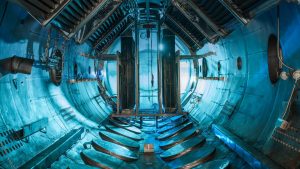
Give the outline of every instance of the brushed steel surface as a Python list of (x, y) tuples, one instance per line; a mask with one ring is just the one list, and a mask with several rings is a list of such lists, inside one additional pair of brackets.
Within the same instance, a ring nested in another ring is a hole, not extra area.
[(178, 144), (171, 148), (167, 150), (161, 154), (160, 155), (161, 158), (166, 161), (170, 161), (182, 156), (186, 154), (192, 150), (197, 148), (198, 147), (202, 146), (205, 142), (206, 141), (205, 137), (201, 136), (196, 136), (198, 137), (194, 137), (179, 144)]
[(173, 137), (182, 132), (193, 127), (193, 124), (190, 122), (181, 126), (179, 126), (171, 130), (170, 130), (167, 132), (158, 136), (157, 139), (160, 140), (165, 140), (169, 138)]
[(126, 137), (120, 135), (105, 131), (100, 131), (102, 132), (99, 132), (100, 137), (104, 140), (115, 143), (116, 144), (120, 144), (118, 145), (124, 146), (132, 150), (136, 150), (139, 149), (140, 145), (135, 141)]
[(187, 130), (179, 134), (174, 137), (164, 141), (160, 142), (159, 146), (161, 146), (159, 147), (165, 150), (170, 148), (178, 144), (182, 143), (182, 142), (191, 138), (197, 135), (200, 132), (196, 129), (189, 129), (191, 130)]
[(122, 128), (117, 127), (110, 125), (105, 125), (105, 127), (107, 130), (112, 132), (126, 137), (132, 139), (136, 141), (139, 141), (143, 139), (142, 137), (134, 133), (129, 131)]

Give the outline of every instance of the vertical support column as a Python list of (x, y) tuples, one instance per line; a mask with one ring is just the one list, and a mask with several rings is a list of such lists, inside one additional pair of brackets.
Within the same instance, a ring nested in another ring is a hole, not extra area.
[(135, 50), (135, 46), (131, 30), (129, 30), (121, 36), (121, 53), (118, 57), (118, 85), (119, 83), (118, 90), (119, 112), (121, 111), (122, 112), (126, 111), (126, 113), (131, 113), (134, 108), (135, 102), (135, 94), (131, 91), (134, 91), (135, 87), (135, 60), (134, 56)]
[(182, 113), (181, 100), (180, 84), (180, 52), (179, 50), (176, 54), (176, 63), (178, 76), (176, 77), (178, 77), (177, 80), (177, 111), (178, 113)]
[(135, 71), (135, 102), (136, 106), (135, 113), (138, 114), (139, 112), (139, 99), (140, 95), (139, 90), (139, 36), (138, 19), (138, 12), (136, 8), (135, 21)]
[(176, 61), (175, 46), (175, 35), (169, 30), (164, 28), (163, 33), (163, 37), (162, 41), (163, 47), (161, 58), (162, 56), (162, 84), (163, 100), (163, 104), (167, 113), (172, 113), (176, 112), (176, 109), (178, 109), (178, 93), (177, 95), (179, 85), (178, 84), (178, 62)]
[(120, 79), (119, 81), (120, 74), (119, 73), (120, 69), (119, 71), (120, 63), (119, 58), (120, 54), (118, 51), (117, 62), (117, 66), (116, 64), (117, 68), (117, 114), (118, 114), (122, 113), (120, 111), (120, 90), (119, 83)]
[(157, 57), (157, 67), (158, 71), (157, 69), (158, 75), (157, 73), (158, 79), (158, 96), (159, 110), (159, 114), (162, 114), (162, 81), (161, 76), (162, 78), (161, 69), (161, 62), (162, 64), (161, 57), (161, 49), (162, 51), (161, 46), (161, 24), (159, 21), (158, 25), (157, 36), (157, 52), (158, 50)]
[(140, 117), (140, 128), (142, 128), (143, 121), (143, 117), (141, 115)]

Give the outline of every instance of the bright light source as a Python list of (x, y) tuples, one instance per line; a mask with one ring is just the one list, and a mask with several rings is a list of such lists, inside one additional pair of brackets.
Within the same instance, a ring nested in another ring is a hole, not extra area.
[(159, 44), (159, 49), (161, 52), (164, 48), (163, 44)]

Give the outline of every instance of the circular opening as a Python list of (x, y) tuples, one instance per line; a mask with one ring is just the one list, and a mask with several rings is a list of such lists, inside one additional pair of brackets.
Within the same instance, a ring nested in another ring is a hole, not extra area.
[(88, 73), (91, 74), (91, 66), (89, 66), (88, 69)]
[(222, 71), (221, 70), (221, 65), (220, 60), (217, 65), (218, 67), (218, 72)]
[(237, 64), (236, 62), (238, 70), (241, 70), (242, 68), (242, 58), (240, 57), (237, 58)]
[(202, 71), (203, 77), (207, 77), (208, 71), (208, 67), (206, 58), (203, 58), (202, 61)]
[(283, 59), (282, 55), (282, 51), (280, 43), (279, 46), (279, 51), (278, 48), (278, 41), (277, 37), (273, 34), (271, 35), (270, 36), (268, 42), (268, 65), (269, 77), (272, 84), (275, 84), (278, 80), (279, 79), (282, 67), (281, 60)]

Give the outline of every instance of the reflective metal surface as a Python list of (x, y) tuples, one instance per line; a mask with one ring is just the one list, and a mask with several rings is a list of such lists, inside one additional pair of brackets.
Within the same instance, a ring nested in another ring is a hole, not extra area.
[(123, 122), (113, 121), (115, 120), (111, 120), (108, 122), (116, 127), (122, 128), (129, 131), (134, 133), (137, 134), (141, 134), (141, 130), (138, 128), (134, 126), (127, 125), (121, 124)]
[(161, 154), (160, 155), (161, 158), (167, 161), (170, 161), (180, 157), (197, 148), (204, 144), (206, 140), (205, 137), (201, 136), (197, 136), (192, 138), (191, 138), (179, 144), (178, 144), (171, 148), (165, 151)]
[(117, 127), (110, 125), (105, 125), (105, 127), (107, 130), (115, 133), (126, 137), (132, 139), (136, 141), (138, 141), (142, 140), (142, 137), (134, 133), (122, 128)]
[(189, 123), (187, 123), (181, 126), (179, 126), (170, 130), (169, 131), (162, 134), (157, 137), (158, 140), (165, 140), (169, 138), (173, 137), (182, 132), (193, 127), (193, 125), (190, 121)]
[(206, 162), (212, 159), (215, 151), (215, 147), (205, 146), (203, 147), (190, 152), (183, 156), (167, 164), (172, 168), (181, 168), (188, 169), (194, 167), (198, 165)]
[(109, 142), (103, 140), (97, 139), (92, 141), (92, 146), (93, 146), (95, 150), (108, 154), (112, 156), (114, 156), (122, 160), (126, 161), (130, 161), (137, 160), (138, 158), (138, 157), (135, 153), (128, 149), (122, 146)]
[[(268, 168), (299, 168), (300, 108), (299, 83), (295, 83), (300, 70), (300, 48), (298, 44), (300, 35), (300, 7), (296, 0), (281, 1), (277, 0), (193, 0), (189, 1), (177, 0), (168, 1), (152, 0), (125, 1), (111, 0), (0, 0), (0, 61), (16, 56), (34, 62), (23, 71), (30, 74), (6, 72), (0, 71), (0, 168), (15, 169), (35, 159), (32, 166), (38, 165), (45, 162), (52, 169), (66, 168), (69, 163), (84, 164), (79, 153), (90, 148), (90, 140), (99, 139), (99, 128), (103, 129), (111, 114), (116, 110), (117, 80), (116, 61), (112, 59), (106, 60), (104, 55), (115, 55), (122, 50), (120, 36), (124, 36), (123, 31), (130, 31), (135, 40), (135, 56), (140, 56), (135, 66), (139, 72), (134, 75), (139, 85), (132, 91), (136, 96), (134, 108), (138, 117), (129, 117), (135, 126), (140, 118), (142, 133), (137, 137), (130, 131), (118, 129), (118, 133), (126, 136), (130, 135), (138, 140), (141, 145), (153, 144), (155, 153), (147, 156), (141, 151), (138, 160), (128, 164), (124, 162), (114, 168), (151, 168), (160, 169), (167, 164), (158, 156), (161, 152), (155, 120), (165, 115), (165, 121), (171, 122), (170, 117), (176, 115), (163, 112), (166, 107), (162, 107), (161, 62), (163, 49), (174, 49), (179, 58), (180, 94), (176, 99), (182, 101), (182, 108), (194, 126), (200, 129), (207, 139), (207, 143), (217, 147), (214, 159), (230, 159), (231, 168), (236, 169), (264, 166)], [(270, 35), (275, 35), (281, 44), (271, 42), (276, 46), (270, 54), (276, 56), (281, 50), (282, 58), (276, 58), (283, 67), (273, 72), (278, 82), (271, 84), (268, 60), (268, 43)], [(215, 137), (211, 129), (212, 123), (221, 126), (232, 134), (235, 139), (229, 139), (222, 134), (223, 142)], [(164, 46), (161, 42), (162, 29), (168, 29), (175, 34), (175, 44)], [(63, 143), (58, 141), (74, 129), (83, 127), (85, 131), (80, 136), (67, 139)], [(11, 136), (17, 131), (23, 131), (26, 137), (17, 139)], [(57, 64), (58, 60), (50, 56), (59, 50), (63, 60)], [(172, 123), (159, 122), (161, 127), (165, 125), (169, 127)], [(230, 151), (225, 142), (236, 150)], [(188, 163), (193, 156), (181, 162)], [(59, 67), (57, 72), (48, 68)], [(0, 67), (10, 67), (9, 62)], [(284, 72), (281, 77), (277, 76), (280, 71)], [(48, 123), (38, 121), (45, 118)], [(23, 66), (20, 62), (14, 66)], [(276, 52), (278, 45), (282, 48)], [(49, 150), (44, 154), (40, 154), (45, 150)], [(214, 54), (202, 57), (209, 53)]]
[(167, 140), (163, 141), (160, 142), (159, 146), (163, 149), (165, 150), (170, 148), (178, 144), (182, 143), (182, 142), (191, 138), (197, 135), (198, 133), (199, 135), (199, 131), (196, 129), (189, 129), (191, 130), (187, 130)]
[(71, 163), (71, 164), (66, 165), (68, 166), (67, 169), (80, 169), (78, 168), (83, 169), (95, 169), (98, 167), (94, 167), (82, 164)]
[(166, 126), (159, 129), (158, 130), (157, 132), (161, 134), (161, 133), (165, 133), (166, 132), (182, 125), (183, 125), (189, 121), (188, 119), (184, 119), (186, 120), (182, 120), (181, 122), (170, 123), (172, 124), (166, 125)]
[(230, 167), (230, 161), (226, 160), (212, 160), (214, 161), (207, 162), (201, 165), (195, 167), (192, 169), (226, 169)]
[(97, 167), (107, 169), (114, 169), (119, 167), (123, 161), (117, 158), (104, 153), (98, 152), (94, 150), (85, 150), (80, 153), (82, 159), (85, 163), (86, 164)]
[(124, 146), (132, 150), (136, 150), (139, 149), (140, 146), (139, 143), (133, 140), (123, 136), (109, 132), (105, 131), (100, 131), (102, 132), (99, 132), (100, 137), (104, 140), (112, 142), (116, 144), (118, 144), (122, 146)]

